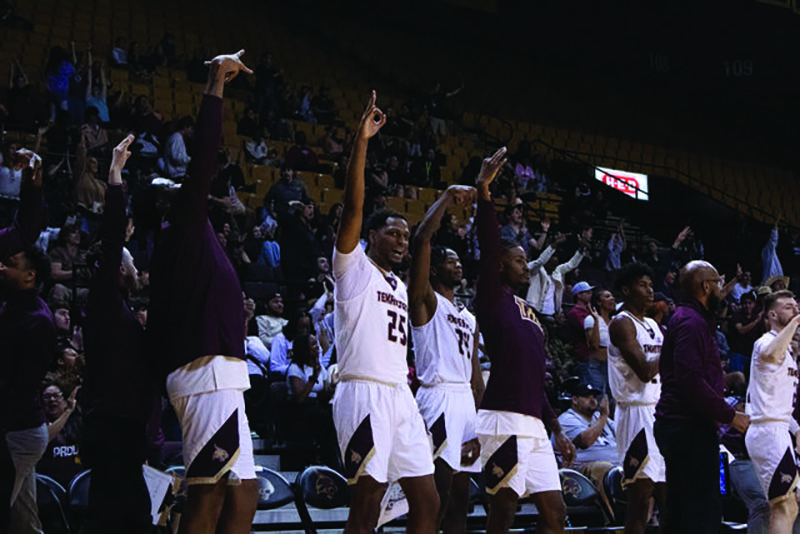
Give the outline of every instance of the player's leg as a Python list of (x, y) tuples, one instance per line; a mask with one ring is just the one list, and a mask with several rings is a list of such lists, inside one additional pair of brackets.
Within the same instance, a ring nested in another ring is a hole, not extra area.
[(533, 502), (539, 512), (536, 531), (545, 534), (560, 533), (564, 531), (566, 520), (566, 507), (562, 495), (560, 491), (546, 491), (531, 495)]
[(466, 531), (466, 519), (468, 514), (469, 500), (470, 476), (468, 472), (458, 472), (453, 475), (450, 490), (450, 494), (449, 503), (446, 509), (442, 502), (441, 508), (445, 510), (444, 518), (441, 524), (442, 531), (446, 534), (451, 534), (462, 533)]
[(433, 533), (439, 531), (439, 512), (440, 506), (433, 475), (424, 475), (424, 476), (400, 478), (399, 483), (405, 495), (409, 505), (407, 528), (407, 533)]
[(227, 486), (224, 497), (224, 504), (218, 522), (217, 534), (248, 534), (251, 530), (252, 523), (256, 510), (258, 499), (258, 482), (254, 479), (242, 480), (240, 484)]
[(215, 534), (217, 525), (224, 503), (228, 483), (226, 475), (214, 484), (193, 484), (188, 486), (187, 499), (181, 518), (178, 534)]
[(344, 533), (350, 534), (371, 534), (376, 527), (380, 514), (380, 504), (388, 484), (378, 482), (369, 475), (361, 475), (356, 483), (350, 486), (350, 504), (348, 517)]
[(517, 493), (510, 488), (506, 487), (498, 490), (494, 495), (490, 495), (489, 500), (489, 510), (487, 518), (486, 534), (504, 534), (509, 532), (514, 520), (518, 498)]
[(447, 512), (451, 496), (451, 489), (453, 481), (453, 469), (449, 466), (445, 460), (440, 457), (434, 461), (435, 470), (434, 475), (434, 479), (437, 492), (439, 496), (440, 506), (437, 521), (440, 525)]
[(625, 516), (625, 530), (626, 534), (640, 534), (645, 532), (646, 526), (649, 518), (650, 504), (651, 497), (653, 496), (654, 485), (653, 481), (648, 478), (640, 478), (627, 485), (627, 497), (628, 501)]
[(793, 491), (784, 498), (770, 502), (770, 528), (769, 530), (771, 534), (790, 534), (793, 530), (793, 526), (798, 513), (798, 505)]

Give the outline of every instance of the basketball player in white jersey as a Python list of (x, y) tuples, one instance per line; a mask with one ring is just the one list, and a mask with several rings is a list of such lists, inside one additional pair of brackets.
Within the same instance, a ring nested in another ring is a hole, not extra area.
[(407, 382), (408, 371), (406, 357), (410, 331), (406, 286), (392, 271), (407, 253), (409, 234), (408, 223), (403, 215), (385, 210), (374, 213), (367, 223), (368, 250), (366, 254), (360, 245), (364, 196), (364, 170), (368, 142), (386, 122), (386, 116), (376, 107), (374, 91), (357, 130), (347, 172), (343, 211), (333, 256), (336, 345), (340, 380), (333, 401), (333, 413), (346, 476), (351, 484), (350, 508), (345, 533), (372, 533), (379, 518), (381, 501), (389, 482), (399, 481), (409, 503), (408, 532), (432, 534), (436, 531), (439, 500), (433, 477), (434, 468), (425, 426)]
[[(462, 280), (462, 268), (457, 252), (440, 246), (431, 248), (431, 239), (448, 207), (474, 203), (476, 189), (453, 184), (432, 206), (421, 223), (412, 242), (412, 258), (409, 291), (409, 311), (413, 334), (416, 372), (421, 385), (416, 396), (420, 411), (431, 436), (435, 469), (434, 476), (441, 503), (439, 515), (440, 526), (445, 533), (465, 532), (469, 492), (469, 472), (480, 472), (480, 448), (475, 428), (478, 406), (484, 388), (477, 352), (477, 330), (475, 317), (455, 301), (454, 293)], [(466, 459), (462, 464), (462, 445)]]
[(789, 346), (800, 322), (800, 316), (794, 296), (790, 291), (783, 290), (767, 295), (763, 307), (771, 329), (756, 341), (752, 354), (750, 380), (746, 400), (746, 413), (751, 417), (751, 424), (745, 436), (745, 443), (755, 471), (761, 483), (770, 506), (770, 533), (791, 533), (798, 511), (798, 507), (794, 492), (798, 479), (795, 457), (789, 433), (797, 434), (797, 425), (792, 416), (795, 404), (798, 381), (798, 366)]
[(660, 396), (659, 364), (663, 335), (658, 324), (644, 315), (653, 302), (652, 271), (646, 264), (634, 263), (626, 266), (619, 272), (616, 284), (624, 299), (623, 310), (609, 323), (610, 345), (608, 349), (608, 369), (610, 390), (617, 403), (615, 415), (618, 449), (623, 460), (624, 484), (627, 490), (628, 500), (625, 521), (625, 533), (644, 533), (648, 519), (651, 497), (655, 497), (662, 512), (666, 502), (666, 467), (653, 435), (655, 408)]

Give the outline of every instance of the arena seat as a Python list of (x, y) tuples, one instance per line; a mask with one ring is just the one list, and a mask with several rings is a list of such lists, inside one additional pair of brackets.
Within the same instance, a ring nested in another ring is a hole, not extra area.
[(578, 525), (595, 526), (603, 526), (606, 521), (613, 521), (614, 517), (613, 513), (604, 503), (598, 491), (589, 479), (577, 471), (561, 468), (559, 472), (562, 486), (562, 493), (570, 521)]
[(318, 529), (342, 528), (340, 523), (332, 524), (325, 522), (313, 522), (308, 506), (318, 509), (327, 510), (348, 506), (349, 502), (349, 487), (347, 481), (341, 474), (325, 466), (309, 466), (298, 475), (294, 484), (295, 494), (295, 501), (298, 512), (304, 525), (306, 534), (316, 534)]
[(70, 534), (70, 527), (65, 510), (68, 503), (68, 496), (67, 492), (58, 482), (47, 476), (37, 473), (36, 478), (36, 485), (38, 513), (44, 531), (48, 534)]

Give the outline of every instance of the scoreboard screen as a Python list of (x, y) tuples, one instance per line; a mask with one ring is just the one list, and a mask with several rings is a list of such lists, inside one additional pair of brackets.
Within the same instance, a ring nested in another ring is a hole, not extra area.
[(648, 184), (648, 176), (643, 174), (635, 173), (619, 170), (598, 167), (595, 170), (595, 178), (599, 181), (635, 199), (649, 201)]

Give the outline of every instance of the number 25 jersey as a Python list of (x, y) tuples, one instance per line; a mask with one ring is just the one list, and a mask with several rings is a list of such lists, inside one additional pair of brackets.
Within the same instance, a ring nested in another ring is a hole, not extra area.
[(406, 384), (408, 372), (406, 356), (410, 332), (407, 291), (405, 283), (392, 273), (384, 273), (369, 260), (361, 246), (357, 245), (351, 253), (344, 254), (335, 249), (333, 256), (334, 288), (335, 301), (334, 318), (335, 341), (340, 380), (366, 379), (393, 384)]
[(437, 300), (437, 308), (432, 318), (424, 325), (412, 328), (417, 375), (422, 385), (433, 386), (444, 382), (451, 383), (469, 383), (472, 375), (472, 358), (474, 350), (475, 317), (468, 311), (457, 306), (438, 293), (434, 293)]

